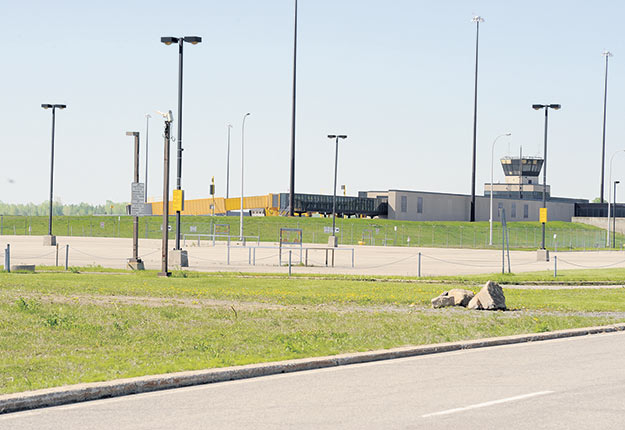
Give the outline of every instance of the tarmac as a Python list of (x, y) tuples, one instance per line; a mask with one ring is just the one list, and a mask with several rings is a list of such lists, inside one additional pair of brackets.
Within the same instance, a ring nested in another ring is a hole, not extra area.
[[(222, 241), (213, 246), (211, 241), (187, 241), (183, 248), (188, 252), (189, 266), (185, 270), (216, 272), (288, 273), (289, 250), (291, 254), (292, 273), (303, 274), (336, 274), (380, 276), (418, 276), (464, 275), (490, 273), (500, 273), (508, 268), (507, 259), (502, 265), (502, 250), (459, 248), (434, 248), (367, 246), (339, 246), (334, 256), (334, 267), (332, 267), (332, 251), (327, 251), (327, 247), (317, 244), (304, 244), (302, 248), (295, 246), (282, 248), (282, 257), (277, 243), (246, 243), (232, 242), (230, 248)], [(57, 237), (58, 248), (43, 245), (43, 236), (17, 236), (0, 236), (0, 250), (10, 244), (11, 265), (21, 264), (50, 265), (64, 266), (66, 257), (69, 266), (97, 266), (122, 269), (127, 268), (127, 261), (132, 255), (132, 238)], [(523, 251), (510, 251), (510, 268), (513, 273), (537, 271), (554, 271), (557, 256), (557, 270), (570, 269), (589, 269), (625, 267), (625, 251), (560, 251), (551, 253), (551, 262), (537, 261), (536, 250)], [(161, 270), (161, 240), (151, 239), (139, 239), (139, 257), (143, 260), (146, 269)], [(169, 245), (172, 250), (175, 242), (170, 239)], [(308, 248), (308, 265), (304, 265)], [(169, 265), (169, 270), (177, 268)]]

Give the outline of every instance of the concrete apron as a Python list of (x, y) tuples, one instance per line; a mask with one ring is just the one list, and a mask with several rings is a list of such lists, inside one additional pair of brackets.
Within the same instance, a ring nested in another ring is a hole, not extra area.
[(613, 325), (565, 330), (534, 334), (529, 334), (409, 347), (402, 347), (384, 350), (273, 362), (206, 370), (180, 372), (123, 379), (103, 382), (79, 384), (33, 391), (17, 393), (0, 396), (0, 414), (32, 409), (134, 394), (212, 383), (323, 368), (439, 353), (460, 350), (556, 339), (579, 336), (625, 331), (625, 323)]

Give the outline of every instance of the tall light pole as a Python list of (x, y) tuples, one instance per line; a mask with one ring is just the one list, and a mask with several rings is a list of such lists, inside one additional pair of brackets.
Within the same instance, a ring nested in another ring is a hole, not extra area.
[[(610, 247), (610, 219), (611, 215), (610, 206), (612, 198), (611, 191), (611, 187), (609, 187), (608, 207), (607, 218), (607, 232), (606, 247)], [(612, 170), (613, 162), (614, 158), (618, 153), (625, 152), (625, 150), (616, 150), (612, 155), (610, 159), (609, 178), (609, 184), (613, 183), (612, 182)]]
[(44, 246), (56, 246), (56, 237), (52, 235), (52, 227), (53, 205), (53, 184), (54, 162), (54, 154), (55, 132), (55, 115), (56, 109), (64, 110), (67, 106), (64, 104), (43, 104), (40, 106), (44, 109), (52, 109), (52, 121), (51, 144), (51, 157), (50, 180), (49, 214), (48, 231), (48, 235), (44, 239)]
[(328, 135), (327, 137), (330, 139), (335, 139), (335, 158), (334, 181), (333, 194), (332, 217), (332, 233), (330, 246), (337, 247), (336, 233), (335, 228), (336, 206), (336, 191), (337, 181), (338, 159), (338, 147), (339, 139), (346, 139), (348, 135)]
[(605, 156), (605, 148), (606, 126), (607, 107), (608, 75), (608, 63), (609, 57), (613, 57), (613, 54), (606, 50), (602, 54), (605, 58), (605, 68), (604, 91), (603, 120), (602, 145), (601, 170), (601, 180), (600, 199), (600, 203), (604, 203), (604, 178)]
[[(161, 37), (161, 42), (167, 45), (177, 43), (179, 50), (179, 68), (178, 91), (178, 117), (177, 140), (177, 180), (176, 189), (181, 191), (182, 159), (182, 98), (183, 76), (183, 47), (185, 42), (195, 45), (202, 42), (201, 37), (195, 36), (185, 36), (181, 37)], [(178, 209), (176, 212), (176, 227), (175, 250), (180, 250), (180, 225), (181, 221), (180, 217), (181, 213)]]
[[(542, 207), (546, 209), (546, 190), (547, 184), (546, 180), (547, 168), (547, 147), (548, 125), (548, 113), (549, 109), (560, 110), (562, 105), (558, 104), (533, 104), (532, 107), (535, 111), (536, 110), (544, 109), (545, 113), (544, 138), (544, 149), (543, 172), (543, 205)], [(541, 249), (545, 251), (545, 230), (546, 226), (544, 222), (542, 224), (542, 238)]]
[(146, 129), (145, 152), (145, 191), (144, 202), (147, 202), (148, 188), (148, 167), (149, 163), (148, 152), (148, 146), (149, 142), (148, 138), (149, 128), (149, 120), (151, 117), (150, 113), (145, 115), (146, 119)]
[(241, 186), (240, 209), (240, 240), (243, 241), (243, 218), (244, 196), (244, 144), (245, 128), (245, 124), (247, 117), (251, 115), (250, 113), (246, 113), (243, 118), (242, 123), (241, 146)]
[(158, 273), (158, 276), (168, 277), (172, 274), (168, 270), (168, 249), (169, 223), (169, 188), (170, 166), (170, 152), (171, 130), (171, 124), (173, 121), (173, 115), (170, 109), (167, 114), (159, 113), (163, 116), (165, 125), (164, 134), (164, 163), (163, 167), (164, 171), (163, 176), (163, 196), (162, 233), (161, 266), (161, 272)]
[(612, 244), (612, 248), (615, 248), (615, 239), (616, 233), (615, 229), (616, 225), (616, 193), (617, 189), (616, 185), (620, 183), (620, 181), (614, 181), (614, 201), (613, 222), (613, 227)]
[(230, 148), (231, 132), (232, 126), (231, 124), (227, 124), (227, 149), (226, 180), (226, 199), (230, 198), (229, 197), (229, 187), (230, 167), (230, 162), (229, 164), (230, 156)]
[(297, 16), (297, 10), (298, 2), (295, 0), (294, 17), (294, 33), (293, 56), (293, 68), (292, 91), (292, 113), (291, 136), (291, 148), (290, 171), (289, 202), (289, 216), (294, 216), (294, 200), (295, 178), (295, 141), (296, 133), (295, 129), (296, 121), (296, 77), (297, 55), (297, 25), (298, 21)]
[(475, 194), (476, 172), (476, 152), (477, 130), (477, 106), (478, 84), (478, 77), (479, 31), (479, 27), (480, 23), (485, 21), (481, 16), (474, 16), (471, 21), (476, 23), (476, 36), (475, 59), (475, 71), (474, 94), (474, 110), (473, 133), (472, 167), (471, 192), (470, 222), (475, 222), (475, 212), (476, 198)]
[(491, 170), (490, 193), (490, 206), (489, 227), (490, 231), (489, 238), (489, 245), (493, 244), (492, 240), (493, 236), (493, 199), (494, 165), (494, 148), (496, 143), (499, 138), (506, 136), (510, 136), (511, 134), (509, 131), (508, 133), (502, 134), (496, 137), (492, 144), (491, 155)]

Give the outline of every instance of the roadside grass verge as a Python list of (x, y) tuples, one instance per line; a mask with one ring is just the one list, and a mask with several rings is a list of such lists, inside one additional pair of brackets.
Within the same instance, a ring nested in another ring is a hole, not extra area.
[[(430, 299), (448, 289), (467, 284), (410, 283), (391, 280), (380, 282), (349, 279), (306, 279), (228, 274), (177, 273), (175, 278), (157, 278), (153, 272), (119, 272), (125, 275), (80, 272), (22, 274), (0, 273), (0, 394), (78, 383), (136, 376), (387, 348), (609, 324), (625, 321), (625, 289), (520, 290), (504, 289), (510, 312), (476, 312), (463, 309), (429, 310)], [(480, 287), (468, 286), (475, 291)]]
[(108, 304), (58, 303), (6, 294), (0, 300), (0, 320), (2, 324), (0, 342), (0, 394), (78, 383), (171, 372), (388, 348), (404, 345), (414, 345), (608, 324), (625, 320), (607, 316), (559, 315), (540, 315), (517, 312), (476, 313), (464, 310), (438, 311), (418, 311), (408, 308), (403, 312), (332, 311), (311, 309), (244, 309), (235, 304), (230, 308), (196, 308), (181, 306), (156, 306)]

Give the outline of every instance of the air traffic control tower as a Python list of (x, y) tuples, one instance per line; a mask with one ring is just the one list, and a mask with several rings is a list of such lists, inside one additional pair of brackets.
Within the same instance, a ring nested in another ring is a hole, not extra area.
[(508, 198), (532, 200), (542, 200), (543, 190), (546, 186), (546, 198), (550, 199), (550, 186), (539, 183), (539, 175), (544, 162), (543, 158), (527, 156), (508, 156), (501, 159), (501, 164), (505, 174), (505, 183), (493, 183), (492, 188), (490, 183), (485, 184), (484, 191), (484, 196), (490, 196), (491, 192), (494, 198)]

